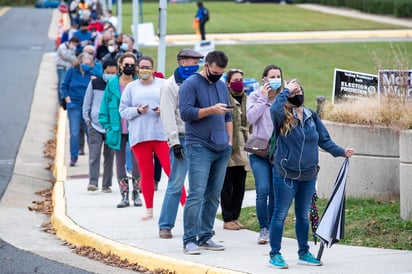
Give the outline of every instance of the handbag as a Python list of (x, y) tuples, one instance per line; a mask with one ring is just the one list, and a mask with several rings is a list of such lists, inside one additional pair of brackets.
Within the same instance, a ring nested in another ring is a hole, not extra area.
[(269, 153), (270, 145), (269, 141), (265, 139), (258, 138), (251, 136), (246, 143), (244, 147), (244, 150), (248, 152), (252, 153), (263, 158), (267, 157)]

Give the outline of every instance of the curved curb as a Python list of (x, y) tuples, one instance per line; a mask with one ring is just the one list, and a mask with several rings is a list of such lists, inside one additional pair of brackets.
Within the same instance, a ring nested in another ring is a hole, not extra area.
[(114, 254), (133, 263), (137, 263), (142, 266), (151, 270), (159, 269), (166, 269), (173, 272), (187, 274), (199, 273), (218, 274), (226, 273), (229, 274), (243, 273), (235, 271), (173, 258), (143, 250), (119, 243), (96, 234), (79, 226), (71, 219), (66, 215), (66, 202), (64, 190), (64, 183), (67, 177), (67, 168), (64, 163), (65, 155), (66, 127), (67, 122), (66, 111), (59, 108), (57, 129), (56, 136), (56, 152), (53, 171), (56, 181), (53, 188), (52, 195), (53, 211), (51, 217), (51, 223), (58, 237), (72, 244), (79, 246), (88, 246), (94, 248), (104, 254)]

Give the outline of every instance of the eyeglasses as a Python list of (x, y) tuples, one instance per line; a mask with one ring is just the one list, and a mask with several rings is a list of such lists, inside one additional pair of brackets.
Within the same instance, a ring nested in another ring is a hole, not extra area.
[(141, 66), (143, 67), (139, 67), (139, 69), (144, 69), (151, 70), (152, 68), (153, 67), (145, 66)]
[(135, 64), (132, 64), (126, 63), (125, 62), (124, 67), (135, 67)]
[(229, 72), (232, 72), (237, 73), (235, 72), (240, 73), (243, 75), (243, 70), (238, 69), (234, 68), (232, 69), (230, 69)]

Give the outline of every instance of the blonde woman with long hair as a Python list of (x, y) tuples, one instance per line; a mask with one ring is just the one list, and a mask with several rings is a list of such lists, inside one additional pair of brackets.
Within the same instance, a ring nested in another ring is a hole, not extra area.
[(303, 105), (304, 101), (304, 92), (302, 86), (295, 80), (291, 80), (277, 96), (271, 108), (271, 115), (273, 122), (273, 127), (276, 134), (276, 146), (274, 155), (273, 182), (275, 197), (275, 205), (270, 227), (270, 243), (271, 247), (269, 265), (276, 268), (288, 268), (287, 264), (280, 253), (284, 222), (293, 200), (294, 202), (296, 222), (295, 226), (298, 245), (298, 264), (318, 266), (323, 264), (309, 252), (308, 238), (309, 228), (308, 212), (312, 196), (315, 190), (318, 168), (318, 146), (335, 157), (351, 157), (354, 149), (340, 147), (332, 141), (326, 128), (316, 113)]

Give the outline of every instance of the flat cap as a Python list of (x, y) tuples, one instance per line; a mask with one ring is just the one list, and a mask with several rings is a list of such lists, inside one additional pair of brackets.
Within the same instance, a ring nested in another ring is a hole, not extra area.
[(183, 48), (185, 49), (182, 49), (178, 52), (177, 57), (178, 60), (188, 58), (203, 58), (204, 56), (198, 52), (192, 49), (188, 48)]

